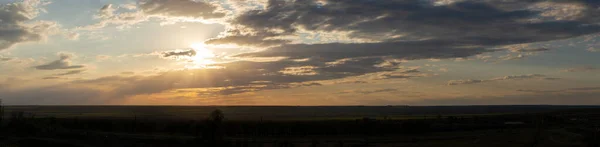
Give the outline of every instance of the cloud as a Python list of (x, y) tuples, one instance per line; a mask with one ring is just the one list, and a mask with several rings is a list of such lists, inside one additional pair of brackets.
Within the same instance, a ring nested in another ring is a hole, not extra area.
[(600, 71), (600, 69), (592, 66), (582, 66), (580, 67), (576, 67), (563, 70), (561, 71), (566, 72), (587, 72)]
[(377, 77), (376, 78), (377, 80), (392, 79), (405, 79), (417, 77), (424, 77), (429, 75), (422, 73), (417, 69), (419, 68), (407, 68), (409, 69), (397, 70), (398, 71), (381, 72), (377, 73)]
[(243, 46), (248, 46), (265, 47), (274, 46), (288, 43), (293, 42), (289, 40), (277, 39), (268, 39), (268, 35), (263, 34), (261, 35), (246, 35), (232, 36), (228, 36), (220, 38), (215, 38), (205, 41), (206, 44), (235, 44)]
[(15, 58), (8, 57), (0, 56), (0, 62), (9, 61), (14, 59)]
[(145, 14), (152, 15), (157, 15), (175, 17), (187, 17), (204, 19), (219, 18), (224, 17), (226, 14), (222, 12), (218, 11), (218, 7), (214, 4), (208, 2), (188, 0), (179, 0), (175, 1), (169, 0), (141, 0), (138, 6), (138, 8), (142, 10)]
[[(57, 84), (56, 88), (46, 87), (42, 90), (53, 89), (46, 93), (67, 94), (78, 90), (94, 94), (102, 93), (101, 98), (124, 98), (136, 95), (149, 95), (179, 89), (211, 89), (206, 92), (198, 92), (199, 95), (210, 94), (229, 95), (273, 89), (292, 88), (296, 86), (317, 86), (316, 81), (341, 79), (375, 73), (382, 79), (406, 78), (424, 76), (419, 70), (405, 70), (398, 68), (399, 62), (388, 63), (393, 60), (448, 59), (471, 57), (485, 53), (499, 51), (491, 48), (571, 38), (584, 35), (598, 33), (600, 29), (595, 8), (599, 5), (592, 1), (578, 1), (582, 7), (567, 7), (569, 14), (553, 13), (563, 9), (558, 4), (577, 5), (569, 1), (554, 1), (546, 5), (539, 5), (538, 1), (483, 1), (469, 0), (407, 1), (391, 1), (353, 0), (349, 1), (281, 0), (269, 0), (263, 9), (259, 6), (237, 14), (227, 23), (228, 30), (218, 37), (205, 41), (209, 44), (233, 44), (263, 47), (261, 51), (241, 54), (235, 56), (242, 58), (285, 57), (280, 60), (265, 62), (241, 61), (215, 64), (218, 68), (175, 70), (146, 76), (126, 74), (90, 79), (77, 80), (68, 83), (79, 87), (72, 87)], [(200, 19), (217, 19), (226, 17), (226, 13), (212, 2), (184, 0), (179, 1), (159, 0), (145, 0), (127, 8), (114, 5), (106, 5), (99, 9), (97, 16), (100, 22), (83, 28), (100, 28), (108, 25), (127, 26), (150, 20), (150, 18), (185, 17)], [(494, 81), (528, 79), (553, 79), (538, 74), (510, 76), (480, 80), (452, 80), (447, 85), (473, 84)], [(58, 60), (34, 67), (41, 70), (66, 69), (82, 69), (84, 65), (72, 65), (70, 57), (62, 57)], [(196, 55), (195, 50), (177, 50), (152, 54), (156, 56), (169, 57), (187, 57)], [(513, 51), (519, 53), (506, 59), (513, 59), (523, 58), (523, 54), (548, 50), (544, 48), (524, 48)], [(349, 42), (337, 42), (337, 39), (326, 38), (324, 34), (348, 38)], [(311, 36), (306, 39), (296, 39), (303, 36)], [(362, 93), (382, 92), (375, 90)], [(81, 96), (99, 97), (82, 94)]]
[[(290, 59), (318, 59), (324, 62), (331, 62), (351, 58), (369, 58), (378, 57), (402, 60), (465, 58), (491, 52), (502, 51), (493, 48), (515, 45), (521, 45), (516, 48), (502, 48), (517, 53), (500, 57), (499, 60), (518, 60), (535, 53), (550, 50), (546, 48), (532, 48), (524, 44), (571, 38), (600, 32), (596, 14), (587, 11), (594, 11), (598, 3), (584, 1), (571, 3), (562, 1), (545, 5), (538, 5), (538, 1), (481, 1), (471, 0), (436, 2), (429, 3), (418, 1), (336, 1), (295, 0), (285, 1), (269, 0), (264, 9), (250, 10), (234, 17), (231, 21), (227, 32), (220, 36), (206, 41), (207, 44), (235, 44), (243, 46), (265, 47), (258, 52), (244, 53), (235, 56), (245, 58), (282, 57)], [(554, 4), (573, 4), (575, 3), (590, 3), (581, 8), (586, 10), (578, 17), (571, 19), (559, 19), (558, 13), (550, 15), (550, 10), (544, 9), (558, 7)], [(335, 34), (341, 38), (347, 37), (355, 41), (345, 42), (321, 42), (312, 40), (324, 40), (323, 34)], [(399, 74), (383, 74), (381, 78), (409, 78), (415, 75)], [(362, 66), (369, 67), (375, 65), (369, 64), (359, 64), (354, 67)], [(518, 27), (518, 34), (513, 30)], [(315, 37), (300, 38), (311, 35)], [(546, 19), (539, 20), (542, 16)], [(307, 72), (313, 74), (319, 72)], [(466, 83), (478, 81), (473, 80)]]
[(71, 40), (78, 40), (80, 36), (80, 34), (75, 32), (64, 32), (62, 33), (65, 38)]
[[(442, 5), (437, 1), (430, 3), (419, 1), (369, 1), (365, 0), (351, 1), (293, 0), (288, 1), (270, 0), (263, 10), (250, 10), (234, 18), (231, 23), (232, 33), (212, 40), (208, 43), (234, 43), (247, 44), (246, 38), (250, 36), (255, 40), (264, 40), (282, 38), (286, 36), (295, 35), (302, 31), (317, 32), (349, 32), (348, 37), (366, 40), (372, 42), (386, 43), (402, 41), (415, 41), (429, 39), (445, 41), (460, 41), (462, 46), (487, 46), (506, 45), (546, 41), (569, 38), (599, 32), (600, 28), (597, 24), (599, 21), (596, 8), (600, 4), (590, 1), (565, 1), (549, 2), (545, 5), (540, 5), (540, 1), (485, 1), (469, 0), (446, 2)], [(578, 5), (577, 9), (583, 11), (571, 19), (562, 19), (561, 14), (552, 11), (566, 9), (558, 7), (566, 5)], [(518, 33), (514, 33), (514, 28), (518, 28)], [(255, 41), (259, 45), (261, 41)], [(548, 19), (538, 19), (543, 17)]]
[(48, 80), (62, 79), (64, 78), (55, 76), (50, 76), (48, 77), (44, 77), (41, 79)]
[(519, 60), (525, 58), (525, 55), (521, 54), (514, 55), (510, 54), (505, 54), (507, 55), (501, 56), (500, 55), (499, 59), (504, 61), (513, 60)]
[(178, 57), (182, 56), (191, 57), (196, 55), (196, 51), (192, 49), (188, 50), (178, 50), (168, 51), (162, 52), (162, 57), (166, 58), (171, 57)]
[[(110, 87), (111, 97), (120, 98), (137, 95), (154, 94), (179, 89), (202, 88), (217, 89), (212, 91), (218, 94), (228, 94), (246, 92), (253, 92), (263, 90), (289, 88), (304, 86), (318, 86), (317, 81), (329, 80), (362, 75), (375, 72), (388, 71), (394, 71), (398, 67), (390, 66), (373, 66), (386, 62), (381, 58), (357, 58), (334, 62), (325, 62), (314, 59), (309, 61), (299, 62), (292, 60), (283, 60), (271, 62), (263, 62), (241, 61), (227, 63), (213, 64), (221, 68), (191, 69), (162, 72), (157, 75), (139, 76), (123, 76), (119, 75), (85, 80), (76, 80), (71, 83), (95, 86), (100, 85)], [(295, 70), (289, 71), (296, 66), (299, 71)]]
[(300, 84), (303, 86), (322, 86), (322, 84), (320, 83), (312, 82), (310, 83), (306, 83)]
[(493, 80), (514, 80), (529, 79), (533, 79), (544, 78), (545, 80), (546, 76), (545, 75), (537, 74), (528, 74), (526, 75), (514, 75), (501, 77), (490, 79)]
[(121, 29), (131, 27), (131, 26), (148, 20), (149, 18), (141, 12), (136, 11), (130, 12), (124, 12), (116, 14), (105, 14), (108, 13), (112, 13), (115, 11), (102, 11), (102, 9), (110, 5), (104, 5), (100, 10), (98, 15), (97, 13), (97, 19), (100, 19), (100, 21), (96, 23), (89, 25), (77, 27), (76, 30), (95, 30), (103, 28), (109, 25), (115, 25), (117, 28)]
[(0, 26), (0, 50), (8, 49), (9, 48), (16, 44), (26, 42), (34, 42), (44, 40), (50, 35), (54, 34), (58, 32), (59, 25), (55, 22), (49, 21), (33, 21), (43, 9), (39, 7), (44, 5), (46, 5), (38, 0), (29, 0), (27, 1), (17, 2), (13, 3), (1, 4), (0, 7)]
[(115, 15), (114, 14), (114, 13), (116, 10), (113, 6), (112, 4), (107, 4), (105, 5), (98, 10), (98, 14), (95, 16), (98, 18), (109, 18)]
[(158, 18), (165, 21), (175, 20), (180, 21), (188, 19), (200, 20), (215, 19), (225, 17), (226, 14), (215, 4), (203, 1), (183, 0), (178, 0), (174, 1), (170, 0), (140, 0), (135, 4), (127, 4), (116, 7), (112, 4), (107, 4), (101, 7), (94, 17), (100, 21), (94, 24), (78, 27), (77, 30), (96, 30), (110, 25), (114, 25), (121, 29), (130, 27), (133, 25), (150, 20), (150, 18)]
[(311, 75), (315, 75), (320, 74), (314, 70), (318, 67), (310, 66), (299, 66), (297, 67), (287, 67), (280, 71), (279, 72), (286, 75), (305, 75), (309, 76)]
[(366, 94), (364, 95), (369, 94), (377, 93), (390, 92), (394, 92), (398, 91), (398, 89), (390, 88), (385, 88), (383, 89), (364, 90), (360, 90), (346, 91), (340, 92), (340, 94), (346, 94), (353, 93)]
[[(410, 1), (339, 1), (291, 0), (287, 1), (269, 0), (264, 8), (259, 7), (248, 9), (233, 16), (226, 24), (229, 28), (219, 37), (207, 40), (206, 44), (236, 44), (244, 46), (256, 46), (264, 49), (257, 52), (245, 53), (235, 56), (240, 58), (285, 57), (281, 60), (265, 62), (249, 62), (243, 61), (213, 65), (224, 68), (165, 72), (158, 76), (139, 77), (129, 82), (120, 82), (124, 88), (116, 90), (116, 93), (124, 95), (150, 94), (180, 88), (219, 88), (237, 92), (254, 91), (269, 88), (257, 88), (255, 81), (271, 81), (257, 85), (286, 88), (295, 83), (337, 79), (374, 73), (379, 73), (381, 79), (402, 78), (425, 76), (423, 73), (398, 71), (397, 63), (384, 67), (379, 65), (391, 60), (447, 59), (464, 58), (497, 51), (491, 48), (571, 38), (600, 32), (595, 15), (587, 10), (597, 4), (585, 0), (584, 10), (580, 16), (567, 19), (559, 19), (557, 14), (545, 14), (539, 9), (558, 7), (554, 5), (537, 6), (537, 1), (479, 1), (471, 0), (436, 2)], [(162, 17), (168, 16), (173, 17), (216, 18), (224, 17), (219, 7), (210, 3), (186, 1), (149, 0), (140, 2), (135, 13), (141, 16)], [(459, 84), (504, 80), (527, 79), (519, 76), (509, 77), (501, 79), (454, 81)], [(160, 53), (164, 57), (192, 56), (191, 50)], [(522, 48), (512, 51), (525, 54), (548, 50), (544, 48)], [(336, 42), (335, 39), (324, 38), (325, 34), (351, 39), (347, 42)], [(519, 59), (525, 56), (520, 54), (506, 57), (506, 59)], [(313, 34), (315, 38), (297, 39), (308, 34)], [(323, 41), (312, 41), (311, 39), (335, 40), (333, 42)], [(190, 7), (205, 7), (208, 9), (194, 9)], [(572, 4), (562, 1), (558, 4)], [(190, 76), (201, 75), (206, 78)]]
[(523, 89), (519, 89), (516, 91), (522, 92), (539, 93), (557, 93), (574, 92), (583, 92), (596, 91), (600, 90), (600, 87), (581, 87), (577, 88), (570, 88), (566, 89), (552, 90), (541, 90)]
[(379, 43), (340, 43), (318, 44), (291, 44), (270, 48), (264, 51), (241, 54), (237, 56), (242, 57), (287, 57), (295, 59), (312, 58), (319, 58), (331, 61), (347, 58), (370, 57), (385, 56), (398, 59), (411, 60), (437, 58), (442, 59), (451, 58), (466, 57), (491, 51), (476, 47), (468, 47), (458, 46), (459, 42), (418, 41), (413, 42), (401, 42)]
[(72, 65), (71, 57), (72, 59), (74, 55), (72, 54), (62, 53), (58, 53), (59, 59), (46, 64), (39, 65), (34, 67), (35, 69), (42, 70), (52, 70), (71, 69), (80, 69), (86, 67), (83, 65)]
[(57, 76), (63, 76), (70, 75), (79, 74), (84, 72), (87, 70), (70, 70), (72, 71), (68, 71), (63, 73), (55, 74)]
[[(393, 58), (379, 57), (358, 57), (356, 58), (345, 58), (336, 60), (313, 58), (304, 60), (286, 59), (264, 62), (242, 61), (214, 64), (212, 66), (224, 68), (213, 68), (178, 70), (162, 72), (155, 75), (146, 75), (130, 76), (130, 74), (125, 74), (98, 78), (96, 79), (83, 79), (70, 82), (75, 85), (86, 85), (86, 87), (96, 87), (98, 86), (107, 87), (107, 93), (111, 93), (109, 97), (117, 98), (126, 98), (132, 96), (157, 94), (179, 89), (211, 89), (197, 92), (200, 95), (209, 95), (213, 96), (224, 95), (230, 95), (242, 93), (249, 93), (264, 90), (279, 89), (309, 86), (318, 86), (323, 85), (317, 81), (340, 79), (364, 75), (371, 73), (396, 71), (399, 73), (408, 74), (412, 76), (416, 76), (421, 73), (415, 68), (401, 69), (397, 66), (401, 63)], [(164, 57), (187, 56), (193, 56), (193, 52), (189, 50), (175, 50), (156, 54)], [(70, 56), (63, 57), (61, 61), (68, 60)]]
[(509, 80), (520, 80), (531, 79), (550, 80), (557, 80), (560, 78), (554, 78), (548, 77), (544, 75), (538, 74), (529, 74), (525, 75), (515, 75), (500, 77), (489, 79), (482, 80), (476, 79), (458, 80), (454, 80), (448, 81), (447, 85), (455, 85), (474, 84), (488, 82), (498, 81)]
[(448, 81), (448, 85), (457, 85), (470, 84), (474, 84), (488, 81), (489, 80), (484, 80), (472, 79), (468, 79), (466, 80), (454, 80)]
[(370, 82), (362, 81), (342, 81), (340, 82), (335, 82), (335, 84), (363, 84), (368, 83)]
[(513, 52), (536, 52), (549, 51), (549, 49), (545, 48), (521, 48), (523, 49), (518, 49), (510, 50)]
[(207, 91), (199, 91), (197, 92), (198, 96), (225, 96), (244, 93), (260, 91), (264, 90), (283, 89), (287, 88), (291, 88), (291, 86), (290, 85), (282, 84), (271, 84), (267, 85), (258, 85), (242, 86), (232, 87), (216, 88), (212, 88)]

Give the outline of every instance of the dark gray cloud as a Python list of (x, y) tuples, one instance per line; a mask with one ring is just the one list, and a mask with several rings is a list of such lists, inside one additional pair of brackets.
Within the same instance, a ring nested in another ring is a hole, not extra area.
[(303, 86), (322, 86), (322, 84), (320, 83), (313, 82), (311, 83), (306, 83), (300, 84)]
[(511, 50), (514, 52), (536, 52), (547, 51), (550, 49), (544, 48), (524, 48), (526, 49)]
[(210, 39), (204, 42), (207, 44), (232, 44), (232, 42), (236, 42), (234, 44), (245, 46), (250, 46), (267, 47), (289, 43), (292, 41), (280, 39), (266, 39), (271, 36), (262, 35), (264, 36), (254, 35), (241, 35), (237, 36), (227, 36), (222, 38), (214, 39)]
[(86, 67), (82, 65), (72, 65), (72, 63), (70, 59), (74, 56), (71, 54), (60, 53), (59, 56), (60, 59), (56, 60), (46, 64), (40, 65), (33, 67), (39, 70), (51, 70), (70, 69), (80, 69)]
[(188, 17), (208, 19), (213, 18), (220, 18), (225, 16), (226, 14), (217, 10), (218, 7), (209, 2), (189, 0), (140, 0), (139, 4), (139, 8), (145, 13), (151, 15), (159, 15), (177, 17)]
[(311, 58), (319, 58), (329, 60), (335, 60), (347, 58), (368, 57), (386, 56), (399, 59), (413, 60), (435, 58), (453, 58), (466, 57), (491, 51), (476, 47), (471, 47), (459, 46), (459, 42), (418, 41), (413, 42), (400, 42), (378, 43), (341, 43), (319, 44), (291, 44), (270, 48), (265, 51), (241, 54), (240, 57), (288, 57), (296, 59)]
[(47, 77), (42, 77), (42, 79), (47, 80), (61, 79), (63, 78), (61, 77), (54, 76), (51, 76)]
[(62, 76), (71, 75), (80, 74), (86, 71), (87, 70), (70, 70), (72, 71), (68, 71), (63, 73), (54, 74), (57, 76)]
[(194, 56), (196, 55), (196, 51), (192, 49), (188, 49), (190, 50), (182, 50), (168, 51), (162, 52), (162, 56), (166, 58), (169, 57), (176, 57), (185, 56), (189, 57)]
[[(350, 32), (348, 37), (352, 38), (373, 41), (377, 43), (355, 43), (298, 44), (287, 44), (282, 40), (276, 40), (284, 46), (270, 48), (261, 52), (245, 54), (241, 56), (267, 57), (278, 56), (303, 58), (308, 57), (333, 58), (376, 56), (394, 56), (420, 58), (418, 57), (440, 58), (461, 57), (474, 55), (483, 52), (483, 48), (496, 46), (547, 41), (570, 38), (590, 34), (598, 33), (600, 29), (597, 8), (600, 3), (586, 0), (572, 1), (545, 1), (541, 0), (523, 1), (465, 0), (446, 5), (438, 5), (424, 1), (411, 1), (393, 0), (383, 1), (361, 0), (350, 1), (336, 0), (290, 0), (286, 1), (276, 0), (269, 0), (267, 7), (263, 10), (252, 10), (236, 17), (231, 23), (235, 26), (234, 31), (227, 36), (220, 38), (213, 39), (207, 42), (216, 44), (237, 43), (241, 45), (255, 44), (262, 46), (275, 44), (271, 39), (296, 33), (300, 30), (327, 32)], [(570, 19), (549, 19), (555, 17), (548, 14), (549, 9), (554, 10), (553, 5), (544, 5), (538, 6), (542, 1), (559, 5), (583, 5), (581, 16)], [(531, 52), (548, 50), (540, 49), (521, 50), (523, 52)], [(544, 9), (532, 9), (535, 5)]]
[(50, 31), (57, 28), (58, 26), (55, 22), (41, 21), (30, 22), (37, 16), (40, 11), (39, 5), (42, 4), (38, 1), (24, 1), (20, 2), (0, 4), (0, 50), (3, 50), (9, 48), (18, 43), (25, 42), (39, 41), (43, 39), (48, 35)]
[(526, 75), (515, 75), (500, 77), (489, 79), (480, 80), (478, 79), (456, 80), (454, 80), (448, 81), (447, 85), (457, 85), (470, 84), (474, 84), (486, 82), (500, 81), (507, 80), (520, 80), (531, 79), (550, 80), (557, 80), (561, 78), (556, 78), (548, 77), (544, 75), (538, 74), (528, 74)]
[(103, 18), (103, 19), (112, 17), (113, 15), (114, 17), (114, 11), (117, 9), (113, 8), (113, 5), (111, 4), (107, 4), (105, 5), (98, 10), (98, 14), (95, 16), (98, 18)]

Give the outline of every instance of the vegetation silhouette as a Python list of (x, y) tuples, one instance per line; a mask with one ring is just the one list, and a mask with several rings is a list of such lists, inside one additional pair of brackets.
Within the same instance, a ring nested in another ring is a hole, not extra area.
[(223, 130), (222, 124), (225, 118), (224, 114), (223, 113), (220, 109), (216, 109), (210, 113), (206, 121), (207, 121), (206, 126), (206, 131), (204, 131), (204, 135), (203, 136), (208, 144), (208, 145), (217, 146), (223, 146), (224, 133)]
[(266, 146), (289, 147), (294, 146), (307, 147), (336, 146), (340, 147), (359, 146), (462, 146), (526, 146), (530, 147), (563, 146), (598, 146), (598, 126), (600, 119), (600, 108), (570, 109), (533, 113), (487, 114), (483, 115), (456, 115), (437, 112), (426, 115), (414, 113), (414, 117), (406, 116), (401, 117), (388, 114), (377, 117), (372, 116), (352, 119), (339, 119), (283, 120), (260, 119), (260, 115), (254, 120), (238, 120), (226, 117), (223, 109), (217, 108), (207, 113), (201, 113), (195, 120), (177, 119), (158, 119), (136, 113), (129, 117), (123, 117), (57, 116), (37, 115), (21, 107), (1, 106), (5, 108), (9, 116), (0, 127), (0, 146), (162, 146), (212, 146), (225, 147)]

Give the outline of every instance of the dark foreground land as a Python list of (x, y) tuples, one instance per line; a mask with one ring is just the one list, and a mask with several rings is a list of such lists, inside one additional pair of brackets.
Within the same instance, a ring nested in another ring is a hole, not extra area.
[(596, 147), (600, 145), (600, 107), (590, 106), (450, 106), (428, 107), (391, 106), (373, 107), (354, 106), (340, 107), (252, 107), (248, 106), (226, 107), (132, 106), (8, 106), (4, 109), (0, 130), (0, 147), (9, 146), (75, 146), (79, 147), (108, 146), (144, 146), (195, 146), (276, 147), (389, 147), (469, 146), (503, 147), (507, 146), (532, 147), (560, 147), (564, 146), (583, 147)]

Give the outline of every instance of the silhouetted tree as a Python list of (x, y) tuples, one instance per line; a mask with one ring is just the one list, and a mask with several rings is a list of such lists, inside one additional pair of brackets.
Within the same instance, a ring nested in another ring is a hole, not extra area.
[(221, 123), (224, 119), (225, 118), (223, 112), (221, 110), (217, 109), (213, 111), (212, 111), (210, 115), (209, 116), (209, 121), (217, 123)]
[(225, 118), (225, 117), (222, 111), (218, 109), (216, 109), (210, 113), (208, 118), (207, 121), (207, 128), (203, 136), (210, 145), (217, 145), (222, 143), (224, 132), (222, 129), (222, 123)]

